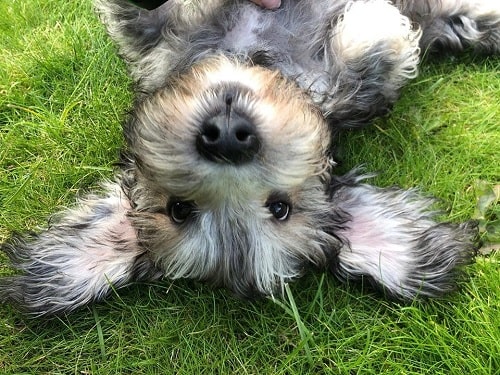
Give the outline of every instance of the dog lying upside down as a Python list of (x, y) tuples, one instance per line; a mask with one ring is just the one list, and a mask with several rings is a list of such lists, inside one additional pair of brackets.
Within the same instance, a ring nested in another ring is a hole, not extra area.
[(468, 47), (478, 53), (500, 52), (500, 6), (494, 1), (283, 0), (278, 10), (263, 9), (247, 1), (212, 0), (170, 1), (155, 9), (147, 11), (123, 0), (97, 1), (96, 6), (111, 37), (117, 44), (135, 83), (136, 99), (132, 113), (123, 126), (127, 145), (114, 181), (103, 183), (103, 191), (80, 200), (74, 208), (61, 213), (48, 229), (33, 236), (16, 236), (1, 246), (20, 274), (0, 280), (0, 297), (35, 315), (61, 314), (105, 297), (113, 289), (141, 280), (192, 278), (227, 288), (241, 298), (280, 294), (285, 283), (301, 276), (310, 266), (326, 269), (341, 280), (366, 278), (389, 297), (411, 299), (421, 296), (439, 296), (452, 291), (462, 266), (470, 262), (474, 254), (474, 224), (436, 223), (433, 201), (414, 190), (373, 187), (362, 182), (366, 178), (355, 171), (343, 176), (335, 175), (331, 152), (333, 135), (342, 129), (360, 127), (387, 111), (397, 99), (401, 87), (415, 75), (422, 50), (459, 52)]

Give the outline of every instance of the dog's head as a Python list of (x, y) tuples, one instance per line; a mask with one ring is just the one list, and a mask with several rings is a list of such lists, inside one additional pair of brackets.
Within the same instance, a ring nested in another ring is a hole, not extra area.
[(133, 221), (139, 232), (139, 240), (146, 245), (169, 277), (193, 277), (229, 287), (239, 294), (270, 293), (285, 280), (299, 275), (305, 262), (321, 263), (325, 259), (323, 248), (333, 240), (324, 229), (329, 223), (326, 202), (330, 168), (328, 154), (330, 139), (329, 129), (318, 109), (310, 104), (310, 99), (292, 83), (285, 80), (277, 73), (263, 68), (242, 65), (223, 56), (198, 63), (182, 75), (169, 81), (167, 86), (138, 104), (125, 130), (135, 168), (135, 185), (130, 191), (134, 208)]

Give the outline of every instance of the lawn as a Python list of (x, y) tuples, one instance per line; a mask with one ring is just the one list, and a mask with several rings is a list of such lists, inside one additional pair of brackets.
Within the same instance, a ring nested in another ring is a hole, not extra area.
[[(484, 244), (475, 264), (469, 267), (460, 291), (442, 300), (404, 304), (386, 301), (359, 285), (342, 286), (328, 274), (316, 273), (290, 285), (282, 300), (239, 301), (224, 292), (189, 281), (134, 285), (103, 302), (58, 319), (29, 319), (7, 305), (0, 306), (0, 374), (196, 374), (201, 373), (230, 374), (371, 374), (498, 374), (500, 367), (500, 257), (498, 250), (500, 214), (498, 199), (500, 180), (500, 59), (467, 56), (456, 58), (447, 56), (423, 65), (421, 75), (404, 90), (401, 100), (388, 117), (377, 120), (373, 127), (343, 134), (336, 151), (342, 161), (338, 173), (363, 163), (366, 170), (379, 172), (373, 183), (382, 186), (418, 187), (439, 198), (447, 220), (462, 221), (474, 218), (479, 220)], [(111, 176), (123, 142), (119, 126), (132, 100), (125, 68), (93, 13), (90, 1), (35, 0), (0, 2), (0, 243), (14, 232), (34, 230), (45, 225), (50, 214), (73, 203), (75, 196), (96, 188), (100, 180)], [(4, 256), (0, 254), (0, 276), (11, 272)]]

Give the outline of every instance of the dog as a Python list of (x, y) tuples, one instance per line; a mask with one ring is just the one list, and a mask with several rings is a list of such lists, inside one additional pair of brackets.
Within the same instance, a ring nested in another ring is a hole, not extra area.
[(246, 0), (170, 0), (154, 10), (144, 10), (125, 0), (96, 0), (96, 9), (129, 68), (136, 95), (133, 109), (123, 126), (126, 144), (114, 181), (103, 182), (102, 191), (79, 200), (75, 207), (58, 214), (47, 229), (37, 234), (14, 236), (1, 246), (17, 273), (0, 281), (0, 298), (35, 316), (60, 315), (106, 297), (111, 291), (137, 281), (189, 278), (226, 288), (238, 297), (280, 296), (285, 284), (300, 277), (311, 268), (326, 270), (342, 281), (366, 279), (387, 297), (402, 300), (442, 296), (454, 290), (463, 267), (474, 260), (476, 230), (473, 223), (441, 223), (436, 220), (434, 200), (414, 190), (374, 187), (365, 182), (369, 176), (357, 170), (336, 176), (332, 151), (336, 132), (368, 125), (372, 118), (385, 114), (397, 99), (402, 86), (416, 75), (422, 53), (473, 51), (488, 54), (500, 53), (500, 7), (495, 0), (356, 0), (283, 0), (279, 10), (265, 10)]

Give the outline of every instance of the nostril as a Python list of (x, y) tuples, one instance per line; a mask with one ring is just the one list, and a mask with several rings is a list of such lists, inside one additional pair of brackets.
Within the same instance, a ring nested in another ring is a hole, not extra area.
[(201, 134), (204, 139), (207, 143), (212, 143), (217, 142), (220, 137), (220, 129), (215, 125), (207, 123), (204, 123), (202, 127), (202, 132)]
[(253, 134), (247, 130), (245, 129), (240, 129), (235, 132), (235, 136), (238, 141), (242, 142), (246, 142)]

